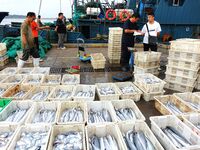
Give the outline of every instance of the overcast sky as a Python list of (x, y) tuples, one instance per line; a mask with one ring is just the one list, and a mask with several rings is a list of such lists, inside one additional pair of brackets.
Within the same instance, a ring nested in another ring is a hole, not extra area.
[[(32, 11), (38, 13), (39, 8), (39, 4), (40, 0), (0, 0), (0, 11), (8, 11), (10, 15), (14, 14), (21, 15), (26, 15), (28, 11)], [(58, 13), (60, 12), (60, 0), (42, 0), (41, 16), (47, 18), (56, 18)], [(67, 18), (71, 17), (71, 4), (72, 0), (61, 0), (62, 3), (61, 8), (62, 12), (64, 13)]]

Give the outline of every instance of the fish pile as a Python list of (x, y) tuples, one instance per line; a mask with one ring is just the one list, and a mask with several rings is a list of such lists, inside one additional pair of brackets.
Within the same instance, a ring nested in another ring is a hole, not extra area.
[(70, 132), (65, 133), (57, 135), (53, 144), (53, 150), (82, 150), (83, 148), (83, 133), (81, 132), (70, 131)]
[(143, 80), (146, 84), (154, 84), (159, 83), (161, 82), (157, 79), (156, 79), (149, 77), (144, 77)]
[(60, 81), (55, 79), (50, 79), (52, 80), (48, 79), (47, 79), (46, 78), (45, 83), (52, 84), (60, 84)]
[(119, 121), (132, 120), (136, 120), (137, 118), (137, 117), (134, 111), (130, 108), (126, 108), (116, 109), (115, 107), (115, 113), (116, 111), (117, 118)]
[(5, 74), (9, 74), (10, 75), (15, 74), (16, 70), (14, 69), (10, 69), (6, 71)]
[(78, 108), (66, 109), (63, 113), (60, 120), (62, 122), (83, 122), (84, 118), (83, 120), (83, 112), (79, 106)]
[(21, 82), (21, 79), (15, 79), (17, 78), (14, 79), (8, 82), (11, 83), (17, 83)]
[(62, 99), (70, 97), (72, 94), (72, 92), (66, 91), (60, 89), (58, 90), (57, 90), (54, 98), (58, 99)]
[(9, 115), (4, 121), (7, 122), (18, 122), (24, 117), (28, 110), (29, 109), (23, 109), (17, 108), (16, 110), (12, 111)]
[(165, 127), (167, 128), (162, 129), (163, 131), (173, 144), (178, 148), (186, 147), (192, 145), (192, 143), (186, 139), (186, 138), (182, 136), (180, 132), (179, 132), (174, 128), (170, 126)]
[(136, 92), (135, 88), (133, 86), (129, 85), (129, 86), (120, 87), (120, 91), (121, 90), (123, 94), (132, 93)]
[(78, 78), (75, 76), (68, 76), (64, 78), (63, 83), (66, 84), (74, 84), (78, 83)]
[(32, 83), (36, 84), (34, 83), (40, 83), (41, 79), (42, 78), (38, 79), (30, 79), (26, 82), (29, 83), (31, 84)]
[(82, 91), (79, 91), (78, 93), (77, 91), (76, 97), (87, 97), (85, 98), (89, 97), (93, 97), (94, 95), (95, 94), (91, 91), (85, 91), (87, 92)]
[(36, 93), (32, 96), (31, 100), (45, 100), (49, 94), (49, 91), (42, 91), (37, 93)]
[(93, 136), (90, 138), (89, 137), (90, 150), (119, 150), (119, 147), (116, 140), (113, 136), (109, 135), (102, 137), (98, 137), (95, 135)]
[(100, 90), (100, 94), (103, 95), (110, 95), (115, 94), (115, 90), (111, 87), (101, 87)]
[(176, 114), (182, 114), (183, 113), (180, 109), (176, 107), (176, 105), (171, 102), (167, 101), (169, 102), (165, 103), (165, 106), (169, 109), (171, 109), (169, 110)]
[(195, 109), (198, 109), (196, 110), (200, 109), (200, 104), (198, 103), (193, 102), (189, 101), (186, 101), (187, 103)]
[(10, 140), (11, 136), (12, 138), (13, 132), (1, 132), (0, 135), (0, 148), (1, 150), (5, 149), (5, 147)]
[(27, 93), (25, 91), (20, 91), (18, 92), (12, 96), (17, 98), (21, 98)]
[(91, 109), (90, 108), (89, 115), (89, 123), (97, 123), (108, 122), (112, 122), (112, 119), (110, 114), (108, 110), (104, 109), (103, 109), (99, 111), (95, 111)]
[(6, 90), (2, 88), (0, 88), (0, 98)]
[(155, 150), (155, 148), (152, 143), (148, 138), (148, 137), (145, 136), (144, 132), (140, 131), (134, 132), (136, 131), (131, 130), (129, 131), (124, 134), (123, 133), (123, 138), (125, 142), (128, 149), (131, 150)]
[(41, 109), (35, 116), (33, 120), (33, 123), (42, 123), (40, 122), (47, 123), (52, 123), (55, 119), (56, 114), (56, 110), (47, 110)]
[(46, 145), (48, 141), (48, 132), (23, 132), (21, 135), (20, 139), (17, 142), (15, 148), (15, 150), (44, 150), (46, 149)]

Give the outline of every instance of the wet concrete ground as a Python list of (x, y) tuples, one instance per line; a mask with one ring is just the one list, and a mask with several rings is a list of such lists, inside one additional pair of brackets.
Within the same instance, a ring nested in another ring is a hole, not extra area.
[[(86, 68), (86, 72), (81, 72), (81, 84), (93, 84), (97, 83), (116, 82), (112, 80), (112, 76), (122, 71), (119, 70), (120, 65), (115, 65), (109, 64), (108, 60), (106, 64), (107, 67), (117, 68), (119, 68), (114, 71), (108, 72), (103, 70), (99, 71), (92, 70), (92, 72), (88, 72), (87, 69), (92, 67), (90, 63), (84, 63), (80, 61), (77, 57), (77, 48), (68, 48), (65, 50), (59, 50), (55, 48), (52, 48), (47, 54), (47, 56), (41, 64), (42, 68), (43, 67), (65, 68), (74, 65), (80, 65), (82, 69), (83, 68)], [(154, 108), (154, 101), (146, 102), (142, 99), (140, 101), (136, 103), (139, 108), (142, 112), (146, 118), (148, 124), (150, 124), (149, 119), (150, 116), (162, 115)], [(168, 51), (167, 49), (159, 48), (158, 51), (162, 52), (161, 63), (161, 67), (160, 76), (159, 76), (162, 80), (164, 77), (165, 67), (167, 60)], [(107, 59), (107, 48), (105, 47), (103, 48), (88, 48), (86, 49), (87, 53), (103, 53), (103, 54)], [(16, 66), (16, 62), (10, 62), (6, 67)], [(166, 94), (171, 94), (175, 91), (166, 90)], [(26, 64), (26, 66), (32, 66), (32, 64)], [(141, 48), (137, 48), (137, 50), (141, 50)], [(4, 69), (2, 68), (0, 68), (0, 69)]]

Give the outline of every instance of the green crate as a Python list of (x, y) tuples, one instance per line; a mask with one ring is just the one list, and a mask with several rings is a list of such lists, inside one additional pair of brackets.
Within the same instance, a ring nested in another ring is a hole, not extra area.
[(0, 113), (11, 101), (11, 99), (0, 99)]

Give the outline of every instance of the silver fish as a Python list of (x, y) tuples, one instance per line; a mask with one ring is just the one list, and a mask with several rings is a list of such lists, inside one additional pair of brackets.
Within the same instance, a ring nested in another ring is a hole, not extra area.
[(108, 95), (115, 94), (115, 90), (111, 87), (104, 87), (100, 88), (100, 94), (103, 95)]
[(32, 100), (45, 100), (49, 94), (49, 92), (47, 89), (46, 91), (42, 91), (34, 94), (31, 99)]
[(171, 102), (167, 101), (169, 102), (165, 103), (165, 106), (170, 109), (173, 113), (178, 114), (182, 114), (183, 112), (177, 107), (176, 106), (176, 105)]
[(55, 79), (56, 80), (51, 79), (50, 81), (50, 79), (46, 79), (45, 82), (45, 83), (52, 84), (57, 84), (58, 83), (59, 85), (60, 81)]
[(143, 77), (143, 81), (148, 84), (154, 84), (162, 82), (160, 80), (149, 77)]
[(21, 82), (21, 79), (15, 79), (17, 78), (10, 80), (9, 83), (17, 83)]
[(137, 91), (136, 90), (133, 86), (129, 85), (129, 86), (120, 87), (120, 91), (121, 90), (123, 94), (133, 93)]
[(119, 148), (118, 144), (117, 144), (116, 140), (113, 136), (109, 135), (102, 137), (98, 137), (95, 135), (93, 135), (93, 136), (89, 138), (90, 149), (93, 150), (118, 150)]
[(63, 149), (64, 150), (64, 149), (69, 150), (82, 150), (83, 148), (83, 133), (81, 132), (74, 132), (72, 131), (70, 132), (57, 135), (54, 141), (53, 146), (53, 150), (59, 150)]
[(189, 101), (186, 101), (189, 105), (193, 107), (193, 108), (198, 110), (200, 108), (200, 104), (198, 103), (193, 102)]
[(115, 107), (115, 113), (116, 111), (117, 118), (119, 121), (132, 120), (136, 120), (137, 118), (137, 117), (134, 111), (130, 108), (126, 108), (116, 109)]
[(5, 149), (5, 147), (10, 140), (12, 135), (13, 135), (13, 132), (0, 132), (0, 148), (1, 150)]
[(18, 122), (24, 117), (28, 110), (29, 109), (23, 109), (17, 108), (16, 110), (12, 111), (9, 115), (4, 121), (9, 122)]
[(104, 109), (103, 109), (100, 111), (95, 111), (91, 109), (89, 112), (89, 123), (93, 123), (108, 122), (112, 122), (112, 119), (110, 114), (108, 110)]
[(186, 139), (186, 138), (182, 136), (180, 132), (179, 132), (174, 128), (170, 126), (168, 126), (164, 129), (162, 129), (163, 131), (168, 137), (174, 145), (178, 148), (186, 147), (192, 145), (192, 143)]
[(67, 109), (63, 112), (63, 113), (60, 120), (62, 122), (83, 122), (83, 109), (82, 111), (80, 107), (77, 108)]
[(47, 110), (41, 109), (35, 116), (33, 120), (33, 123), (42, 123), (40, 122), (47, 123), (52, 123), (55, 119), (56, 111), (54, 110)]
[(20, 139), (17, 142), (15, 148), (15, 150), (44, 150), (46, 149), (46, 145), (48, 141), (48, 133), (46, 132), (23, 132), (21, 135)]
[(60, 99), (62, 99), (70, 97), (72, 94), (72, 92), (70, 92), (58, 89), (60, 90), (56, 91), (55, 98)]
[(13, 97), (21, 98), (27, 93), (24, 91), (20, 91), (16, 93)]
[(30, 79), (26, 82), (29, 83), (31, 84), (32, 83), (36, 84), (34, 83), (40, 83), (41, 79), (41, 78), (37, 79)]
[(76, 97), (84, 97), (82, 98), (93, 97), (94, 95), (94, 93), (93, 92), (89, 90), (90, 91), (83, 92), (85, 91), (81, 91), (77, 92)]
[(6, 90), (2, 88), (0, 88), (0, 97), (3, 95)]
[(78, 82), (78, 78), (75, 76), (68, 76), (66, 77), (65, 77), (64, 81), (63, 79), (64, 84), (76, 84)]

